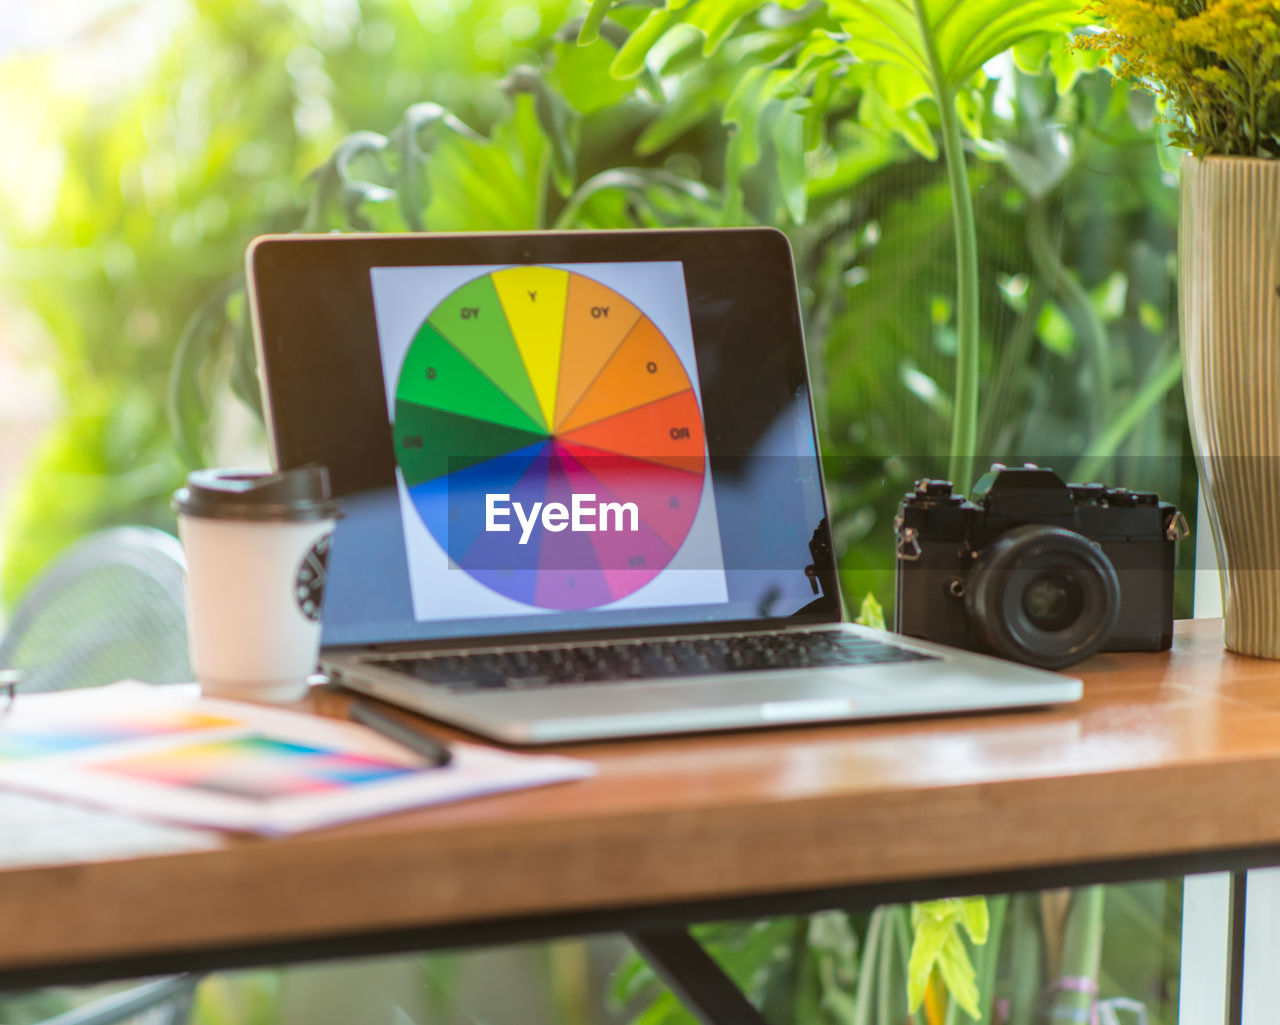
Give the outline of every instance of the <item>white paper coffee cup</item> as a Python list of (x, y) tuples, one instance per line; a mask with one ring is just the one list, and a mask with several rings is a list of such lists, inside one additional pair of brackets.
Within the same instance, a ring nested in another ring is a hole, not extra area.
[(294, 701), (305, 694), (308, 677), (315, 671), (320, 647), (322, 601), (328, 548), (338, 514), (323, 467), (311, 466), (278, 472), (225, 469), (194, 471), (173, 498), (187, 564), (187, 614), (191, 664), (205, 694), (272, 702)]

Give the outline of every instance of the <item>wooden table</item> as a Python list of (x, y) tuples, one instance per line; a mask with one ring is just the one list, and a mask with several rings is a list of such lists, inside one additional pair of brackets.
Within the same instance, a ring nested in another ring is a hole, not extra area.
[[(10, 822), (0, 826), (0, 988), (442, 946), (461, 946), (603, 931), (662, 934), (699, 921), (946, 895), (1172, 875), (1280, 864), (1280, 664), (1224, 654), (1217, 620), (1179, 624), (1172, 653), (1100, 655), (1082, 666), (1086, 695), (1078, 705), (1003, 714), (608, 743), (564, 749), (597, 762), (600, 772), (592, 780), (392, 816), (286, 839), (263, 840), (139, 825), (137, 835), (78, 836), (76, 848), (33, 851)], [(342, 698), (319, 694), (321, 708)]]

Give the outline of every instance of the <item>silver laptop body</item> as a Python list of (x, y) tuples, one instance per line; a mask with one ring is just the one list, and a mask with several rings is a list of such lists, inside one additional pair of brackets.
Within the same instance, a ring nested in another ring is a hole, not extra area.
[[(269, 438), (277, 465), (326, 464), (346, 513), (334, 537), (326, 587), (323, 668), (346, 687), (498, 740), (526, 744), (1013, 708), (1079, 700), (1080, 680), (842, 622), (835, 568), (815, 560), (831, 544), (792, 265), (785, 236), (762, 228), (701, 231), (541, 233), (470, 236), (284, 236), (259, 239), (249, 248), (247, 268)], [(870, 646), (872, 661), (849, 664), (550, 681), (535, 671), (480, 688), (457, 673), (477, 659), (497, 666), (605, 650), (616, 663), (664, 642), (720, 651), (769, 635), (796, 645)]]
[[(386, 656), (335, 654), (326, 657), (323, 666), (348, 688), (512, 744), (533, 745), (616, 737), (722, 730), (793, 724), (984, 711), (1076, 701), (1081, 697), (1081, 681), (1063, 675), (843, 622), (836, 629), (934, 656), (936, 660), (847, 667), (770, 670), (622, 682), (607, 682), (459, 694), (374, 665)], [(833, 627), (800, 627), (796, 630), (823, 631)]]

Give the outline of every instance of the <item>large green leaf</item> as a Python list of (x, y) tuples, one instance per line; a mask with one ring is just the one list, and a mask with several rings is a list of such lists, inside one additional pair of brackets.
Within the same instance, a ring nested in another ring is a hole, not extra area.
[(638, 85), (642, 93), (655, 104), (662, 105), (666, 100), (662, 85), (657, 76), (646, 69), (637, 82), (615, 79), (609, 73), (609, 68), (618, 48), (625, 44), (629, 31), (617, 22), (606, 19), (597, 31), (595, 41), (587, 45), (573, 41), (577, 38), (573, 21), (564, 27), (553, 45), (554, 60), (546, 71), (548, 81), (579, 114), (585, 115), (602, 109), (631, 101)]
[[(702, 56), (711, 56), (742, 21), (765, 5), (756, 0), (669, 0), (664, 6), (651, 12), (637, 28), (619, 52), (612, 66), (612, 73), (621, 79), (637, 75), (644, 69), (646, 58), (659, 39), (678, 24), (703, 36)], [(806, 7), (806, 0), (778, 0), (778, 7), (797, 9)], [(588, 42), (590, 37), (585, 25), (579, 42)], [(596, 14), (599, 4), (593, 4), (592, 16)]]
[(867, 80), (859, 110), (859, 118), (863, 126), (874, 132), (887, 137), (898, 136), (917, 152), (929, 160), (935, 160), (940, 152), (932, 130), (915, 106), (916, 97), (906, 102), (892, 102), (880, 87), (880, 79), (903, 76), (899, 69), (886, 69), (896, 73), (891, 76), (878, 75)]
[(572, 189), (576, 178), (576, 153), (579, 131), (578, 115), (562, 95), (553, 88), (539, 70), (522, 64), (511, 71), (503, 83), (503, 88), (512, 96), (528, 95), (532, 97), (538, 122), (546, 141), (553, 179), (561, 194), (567, 196)]
[(446, 231), (488, 230), (524, 230), (540, 227), (537, 203), (537, 182), (543, 142), (530, 96), (517, 97), (513, 119), (496, 126), (490, 139), (475, 141), (459, 137), (446, 139), (437, 149), (431, 168), (432, 200), (425, 218), (431, 230)]
[[(742, 97), (751, 84), (744, 79), (743, 68), (769, 76), (764, 89), (750, 87), (752, 100), (760, 107), (778, 94), (795, 92), (794, 80), (803, 66), (798, 57), (794, 69), (784, 70), (783, 66), (804, 34), (786, 29), (755, 29), (740, 34), (706, 58), (694, 34), (686, 34), (682, 41), (668, 49), (661, 70), (664, 93), (652, 119), (636, 142), (636, 153), (648, 157), (675, 142), (680, 136), (717, 111), (726, 123), (735, 122), (741, 118)], [(646, 76), (658, 77), (646, 68), (638, 82), (642, 87)], [(750, 115), (754, 120), (761, 111), (752, 108)]]
[(659, 227), (713, 226), (718, 222), (723, 203), (721, 195), (700, 181), (683, 177), (661, 169), (643, 168), (613, 168), (592, 177), (580, 185), (569, 198), (552, 226), (557, 229)]
[(423, 219), (423, 212), (430, 203), (430, 185), (426, 170), (431, 152), (441, 134), (451, 133), (479, 141), (480, 137), (455, 116), (434, 102), (420, 102), (409, 107), (387, 140), (398, 154), (399, 166), (396, 184), (397, 198), (401, 214), (411, 231), (425, 231), (427, 227)]
[(829, 11), (849, 35), (848, 47), (863, 60), (890, 64), (917, 80), (917, 84), (937, 96), (950, 95), (968, 82), (986, 63), (1011, 47), (1046, 32), (1062, 32), (1081, 20), (1077, 0), (828, 0)]

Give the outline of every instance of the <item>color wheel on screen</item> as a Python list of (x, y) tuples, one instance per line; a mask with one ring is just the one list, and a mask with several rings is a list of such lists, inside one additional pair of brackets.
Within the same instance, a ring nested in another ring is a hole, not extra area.
[[(702, 496), (705, 467), (704, 428), (695, 388), (672, 346), (644, 312), (614, 290), (582, 274), (557, 268), (529, 266), (491, 271), (452, 291), (432, 309), (413, 337), (396, 381), (393, 433), (397, 462), (417, 514), (453, 563), (490, 590), (535, 607), (562, 610), (592, 608), (620, 599), (644, 586), (668, 565), (690, 530)], [(506, 532), (486, 529), (486, 495), (505, 495), (526, 510), (552, 502), (571, 507), (574, 494), (638, 510), (637, 523), (617, 515), (605, 524), (626, 529), (552, 530), (538, 526), (524, 534), (513, 514)]]

